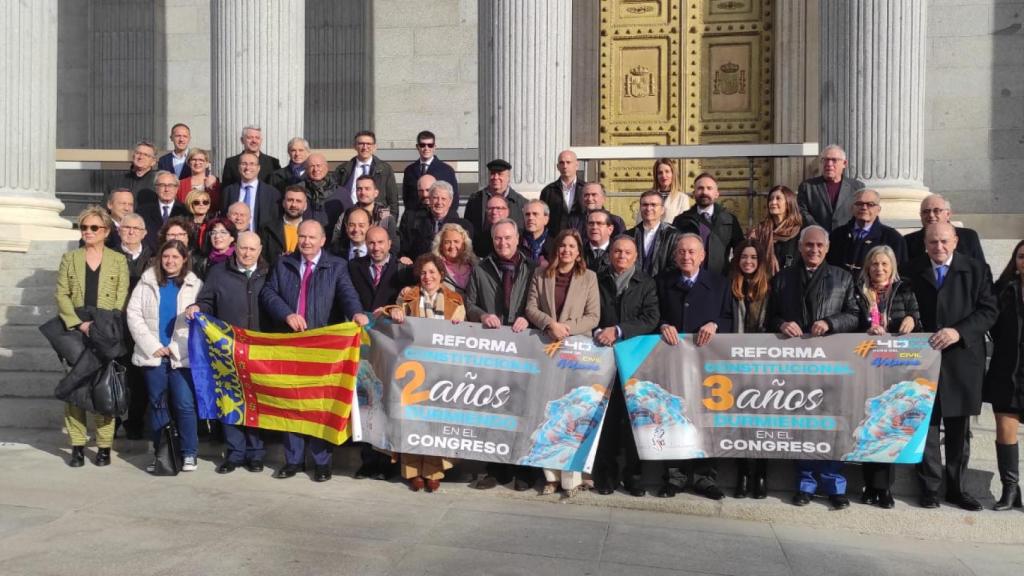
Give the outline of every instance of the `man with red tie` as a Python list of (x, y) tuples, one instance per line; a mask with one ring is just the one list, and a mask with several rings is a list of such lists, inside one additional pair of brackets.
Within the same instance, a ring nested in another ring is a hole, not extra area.
[[(298, 231), (298, 251), (280, 258), (260, 294), (261, 306), (279, 330), (299, 332), (351, 320), (363, 327), (368, 323), (368, 317), (361, 311), (362, 307), (349, 275), (347, 262), (323, 250), (326, 238), (322, 224), (314, 220), (306, 220), (300, 224)], [(287, 432), (284, 436), (286, 464), (275, 473), (275, 478), (290, 478), (304, 468), (306, 436)], [(331, 465), (332, 448), (326, 441), (311, 437), (308, 442), (315, 465), (313, 479), (318, 482), (328, 481), (332, 476)]]

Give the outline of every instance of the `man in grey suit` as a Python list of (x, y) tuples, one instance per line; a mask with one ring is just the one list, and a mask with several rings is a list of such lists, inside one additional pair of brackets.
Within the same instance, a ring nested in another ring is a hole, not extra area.
[(847, 223), (852, 218), (851, 207), (853, 200), (853, 193), (866, 186), (858, 180), (844, 177), (847, 161), (845, 151), (837, 145), (831, 144), (823, 150), (820, 157), (822, 175), (808, 179), (801, 183), (798, 189), (798, 203), (805, 226), (818, 225), (830, 231)]

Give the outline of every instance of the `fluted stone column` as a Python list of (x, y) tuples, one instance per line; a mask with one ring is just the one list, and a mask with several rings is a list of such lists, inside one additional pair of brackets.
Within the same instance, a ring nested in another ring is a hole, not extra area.
[(245, 125), (259, 125), (263, 130), (263, 152), (281, 159), (283, 165), (287, 160), (286, 144), (291, 137), (303, 135), (304, 123), (305, 59), (305, 0), (214, 0), (211, 4), (212, 15), (211, 32), (213, 39), (212, 60), (212, 119), (214, 152), (218, 165), (241, 150), (240, 138), (241, 130)]
[(928, 193), (923, 181), (924, 158), (923, 127), (926, 43), (926, 0), (833, 0), (821, 3), (821, 114), (822, 144), (838, 143), (847, 151), (850, 173), (881, 192), (883, 203), (882, 219), (917, 219), (919, 202)]
[(572, 0), (492, 0), (478, 4), (479, 45), (479, 150), (481, 183), (487, 183), (486, 161), (501, 157), (513, 164), (511, 186), (521, 193), (535, 197), (543, 187), (557, 177), (555, 166), (558, 152), (570, 146), (571, 112)]
[(64, 205), (55, 197), (55, 179), (58, 0), (33, 0), (29, 1), (4, 1), (0, 13), (0, 103), (0, 250), (25, 251), (32, 240), (71, 239), (78, 236), (71, 231), (71, 223), (59, 217)]
[[(818, 53), (809, 47), (818, 46), (818, 3), (805, 0), (775, 0), (774, 45), (775, 52), (774, 63), (773, 133), (775, 143), (813, 142), (819, 139), (819, 98)], [(819, 164), (815, 158), (780, 158), (773, 162), (773, 183), (785, 185), (794, 190)]]

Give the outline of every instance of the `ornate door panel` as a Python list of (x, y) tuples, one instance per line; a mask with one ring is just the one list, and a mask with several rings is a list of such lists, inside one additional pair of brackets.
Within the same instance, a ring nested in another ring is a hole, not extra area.
[[(600, 93), (600, 139), (601, 145), (747, 143), (772, 142), (772, 57), (771, 45), (772, 0), (601, 0)], [(719, 179), (723, 202), (746, 222), (748, 215), (747, 191), (750, 166), (744, 158), (700, 161), (676, 160), (676, 169), (683, 190), (690, 190), (692, 179), (702, 171), (709, 171)], [(629, 221), (633, 220), (640, 192), (653, 187), (652, 160), (603, 162), (599, 174), (611, 196), (611, 208)], [(755, 161), (755, 189), (763, 193), (770, 184), (770, 161)], [(762, 201), (756, 203), (759, 216)]]

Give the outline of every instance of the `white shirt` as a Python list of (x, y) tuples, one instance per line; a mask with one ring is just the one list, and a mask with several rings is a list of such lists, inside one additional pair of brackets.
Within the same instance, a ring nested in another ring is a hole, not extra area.
[(661, 227), (660, 223), (652, 229), (648, 230), (644, 224), (640, 224), (644, 227), (642, 229), (643, 239), (643, 254), (648, 254), (656, 238), (657, 234)]
[(129, 256), (131, 261), (135, 261), (140, 257), (143, 250), (142, 244), (139, 245), (138, 250), (133, 251), (129, 249), (122, 243), (122, 248), (125, 253)]
[(575, 178), (567, 184), (561, 181), (562, 192), (566, 207), (571, 211), (575, 197), (576, 180)]
[(367, 251), (367, 248), (365, 244), (361, 245), (351, 245), (349, 252), (349, 260), (366, 255)]
[(364, 163), (357, 159), (354, 168), (354, 172), (352, 176), (351, 191), (351, 200), (354, 206), (357, 202), (356, 187), (358, 178), (365, 175), (372, 175), (372, 171), (368, 168), (372, 165), (372, 161)]
[(165, 207), (168, 219), (173, 212), (174, 202), (166, 203), (158, 200), (159, 207), (159, 211), (162, 219), (164, 216)]
[(592, 251), (601, 250), (605, 252), (607, 252), (607, 250), (610, 244), (610, 240), (606, 241), (603, 245), (599, 246), (594, 246), (591, 242), (590, 246)]
[(186, 163), (187, 157), (189, 153), (189, 149), (186, 149), (181, 156), (177, 155), (173, 150), (171, 151), (172, 161), (173, 170), (176, 176), (180, 178), (182, 170)]
[(946, 273), (948, 276), (949, 268), (953, 258), (953, 254), (951, 253), (948, 259), (943, 263), (938, 263), (938, 264), (931, 260), (930, 261), (931, 266), (933, 271), (933, 278), (938, 278), (938, 268), (941, 266), (947, 266)]
[(713, 204), (705, 209), (698, 208), (698, 215), (706, 215), (709, 220), (713, 218), (714, 210), (714, 206)]
[[(307, 259), (304, 255), (299, 254), (300, 262), (299, 272), (300, 286), (302, 277), (305, 271)], [(315, 269), (320, 259), (322, 254), (322, 250), (316, 254), (314, 258), (308, 260), (313, 263), (312, 269)], [(295, 306), (296, 311), (298, 311), (298, 296), (297, 298)], [(311, 294), (307, 294), (307, 303), (309, 299), (310, 295)], [(301, 295), (301, 289), (300, 292)]]

